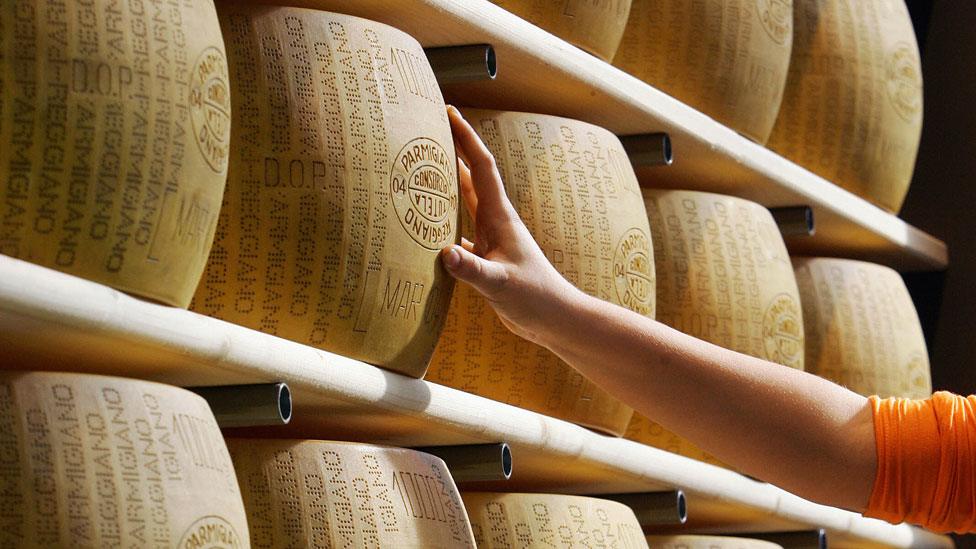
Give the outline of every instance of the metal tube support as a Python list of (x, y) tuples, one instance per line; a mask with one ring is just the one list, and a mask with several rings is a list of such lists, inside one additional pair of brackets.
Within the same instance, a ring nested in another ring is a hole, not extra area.
[(456, 482), (468, 482), (508, 480), (512, 473), (512, 455), (511, 450), (507, 443), (497, 443), (447, 446), (420, 447), (413, 449), (431, 454), (442, 459), (446, 464)]
[(489, 44), (479, 44), (473, 45), (425, 48), (428, 60), (437, 80), (440, 85), (453, 84), (496, 79), (497, 71), (497, 63), (494, 48)]
[(743, 534), (747, 537), (769, 541), (777, 544), (781, 546), (785, 549), (827, 549), (828, 546), (826, 533), (824, 529), (816, 529), (807, 531), (781, 532), (755, 533)]
[(628, 506), (634, 511), (639, 524), (643, 527), (667, 525), (677, 525), (684, 524), (687, 520), (687, 506), (684, 493), (680, 490), (662, 492), (635, 493), (600, 495), (593, 496), (612, 500)]
[(793, 207), (777, 207), (769, 209), (783, 237), (812, 236), (815, 234), (815, 225), (814, 214), (812, 208), (808, 206), (797, 206)]
[(619, 137), (633, 167), (666, 166), (672, 164), (673, 160), (672, 147), (670, 137), (667, 133), (653, 133), (624, 136)]
[(290, 390), (285, 382), (261, 384), (196, 387), (186, 388), (207, 400), (220, 428), (285, 425), (290, 421), (292, 412), (292, 400)]

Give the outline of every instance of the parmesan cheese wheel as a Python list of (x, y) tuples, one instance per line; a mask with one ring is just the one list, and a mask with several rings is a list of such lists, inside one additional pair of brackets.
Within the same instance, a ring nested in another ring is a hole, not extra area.
[(248, 515), (252, 546), (264, 548), (304, 547), (325, 548), (354, 547), (459, 548), (475, 546), (470, 525), (455, 485), (443, 461), (431, 455), (411, 450), (353, 443), (320, 441), (229, 439), (228, 444), (236, 468)]
[(23, 259), (168, 304), (186, 307), (199, 280), (211, 246), (227, 170), (230, 123), (230, 101), (224, 48), (212, 0), (166, 5), (142, 2), (23, 0), (0, 4), (0, 193), (3, 203), (0, 221), (0, 254)]
[(770, 148), (817, 174), (890, 211), (899, 212), (908, 189), (920, 140), (922, 119), (922, 78), (918, 48), (907, 8), (902, 0), (797, 0), (795, 8), (795, 39), (787, 86), (777, 122), (768, 144)]
[(228, 185), (210, 261), (191, 308), (195, 311), (417, 377), (422, 377), (446, 316), (454, 281), (439, 263), (438, 250), (457, 241), (458, 193), (455, 152), (445, 106), (420, 44), (392, 27), (359, 18), (312, 10), (225, 3), (218, 9), (226, 40), (235, 105)]
[(647, 547), (641, 528), (633, 511), (623, 504), (598, 498), (566, 495), (511, 493), (466, 492), (462, 494), (479, 549), (508, 549), (514, 547), (532, 549), (550, 547), (615, 547), (619, 549), (638, 549)]
[(490, 0), (494, 3), (524, 18), (547, 31), (608, 62), (613, 59), (622, 38), (631, 10), (631, 0)]
[[(712, 193), (642, 189), (653, 237), (655, 266), (657, 277), (657, 319), (673, 328), (723, 347), (799, 369), (804, 368), (804, 335), (799, 293), (787, 249), (768, 209), (747, 200)], [(683, 455), (715, 464), (719, 463), (697, 447), (635, 413), (626, 437)]]
[(888, 267), (859, 261), (828, 258), (794, 258), (794, 266), (802, 300), (806, 333), (806, 364), (809, 371), (834, 381), (866, 396), (925, 398), (931, 395), (932, 389), (927, 349), (919, 319), (910, 296), (900, 275)]
[(744, 538), (716, 536), (681, 535), (671, 536), (659, 536), (654, 535), (645, 537), (650, 549), (782, 549), (782, 546), (767, 541)]
[[(466, 110), (465, 115), (494, 155), (509, 197), (548, 258), (567, 279), (585, 292), (647, 315), (654, 315), (654, 272), (650, 232), (636, 179), (618, 139), (604, 129), (578, 121), (543, 115), (509, 112)], [(445, 329), (430, 366), (429, 380), (617, 435), (622, 434), (633, 411), (600, 389), (546, 349), (516, 337), (502, 324), (487, 302), (469, 286), (460, 284), (455, 292)]]
[(75, 374), (6, 372), (0, 373), (0, 529), (0, 547), (154, 547), (234, 549), (249, 547), (245, 513), (232, 464), (218, 426), (204, 399), (188, 391), (156, 383), (101, 376)]
[(633, 0), (633, 8), (621, 45), (613, 61), (615, 65), (759, 143), (765, 143), (775, 123), (787, 78), (793, 33), (792, 0), (726, 0), (718, 2), (689, 2), (685, 0)]

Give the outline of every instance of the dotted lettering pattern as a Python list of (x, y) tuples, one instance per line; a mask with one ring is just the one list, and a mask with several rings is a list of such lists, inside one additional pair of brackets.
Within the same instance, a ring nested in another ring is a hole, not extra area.
[(608, 62), (612, 60), (618, 48), (631, 8), (632, 0), (492, 0), (493, 2), (555, 35)]
[[(185, 0), (137, 0), (132, 2), (45, 0), (13, 0), (0, 7), (0, 118), (0, 160), (0, 254), (21, 258), (174, 305), (187, 306), (209, 253), (224, 183), (229, 126), (226, 112), (229, 108), (227, 77), (217, 19), (212, 2)], [(190, 121), (199, 112), (196, 99), (208, 103), (210, 123), (202, 134)], [(205, 135), (209, 150), (197, 147)], [(194, 85), (205, 75), (206, 86)]]
[(891, 211), (898, 212), (905, 197), (914, 167), (921, 131), (922, 84), (919, 54), (909, 15), (903, 2), (860, 2), (856, 0), (796, 0), (793, 58), (778, 120), (768, 144), (770, 148), (819, 175)]
[(673, 0), (634, 0), (631, 15), (617, 55), (613, 61), (615, 65), (759, 143), (765, 143), (773, 128), (786, 83), (792, 41), (793, 9), (792, 0), (733, 0), (724, 2)]
[[(654, 273), (650, 234), (636, 179), (618, 140), (607, 131), (585, 123), (549, 116), (487, 111), (465, 111), (467, 116), (494, 154), (509, 195), (525, 223), (551, 262), (568, 280), (587, 293), (652, 316), (654, 311)], [(505, 328), (483, 298), (465, 284), (456, 287), (449, 316), (427, 377), (432, 381), (612, 433), (622, 434), (632, 411), (588, 381), (547, 350), (514, 336)], [(461, 231), (470, 235), (470, 222)]]
[(221, 7), (220, 19), (227, 45), (234, 100), (232, 143), (228, 182), (210, 261), (191, 308), (205, 314), (419, 377), (423, 374), (445, 318), (454, 281), (441, 268), (436, 251), (457, 239), (458, 191), (454, 148), (442, 98), (418, 43), (395, 29), (358, 18), (304, 9)]
[(925, 398), (931, 395), (932, 389), (927, 349), (918, 316), (904, 283), (898, 273), (886, 267), (859, 261), (822, 258), (797, 258), (794, 263), (802, 301), (807, 342), (806, 361), (808, 370), (867, 396), (876, 394), (885, 397)]

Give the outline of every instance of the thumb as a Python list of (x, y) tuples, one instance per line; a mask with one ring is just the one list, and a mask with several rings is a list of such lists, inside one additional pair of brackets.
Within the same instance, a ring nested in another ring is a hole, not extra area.
[(482, 294), (489, 296), (499, 291), (508, 279), (508, 274), (503, 265), (480, 257), (459, 245), (453, 245), (442, 250), (441, 255), (442, 261), (448, 272), (456, 278), (471, 285)]

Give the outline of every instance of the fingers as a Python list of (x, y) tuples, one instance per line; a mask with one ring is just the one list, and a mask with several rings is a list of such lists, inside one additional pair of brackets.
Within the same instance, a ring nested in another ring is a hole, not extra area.
[(461, 246), (468, 251), (475, 253), (475, 244), (466, 238), (462, 237), (461, 240)]
[(496, 294), (504, 285), (508, 279), (507, 271), (502, 264), (481, 258), (458, 244), (442, 249), (441, 257), (445, 267), (451, 275), (460, 280), (469, 284), (486, 297), (490, 297)]
[(471, 173), (465, 164), (458, 158), (458, 170), (460, 189), (463, 201), (471, 219), (476, 225), (477, 216), (478, 198), (471, 180)]
[(494, 159), (491, 153), (474, 130), (455, 107), (449, 106), (448, 112), (454, 137), (459, 155), (470, 170), (472, 186), (480, 201), (490, 206), (502, 206), (508, 201), (500, 175), (497, 170)]

